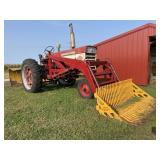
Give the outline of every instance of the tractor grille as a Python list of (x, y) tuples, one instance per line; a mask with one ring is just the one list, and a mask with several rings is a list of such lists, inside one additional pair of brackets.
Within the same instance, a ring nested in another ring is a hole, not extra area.
[(85, 60), (94, 60), (95, 62), (96, 58), (95, 53), (86, 53), (85, 56)]
[[(92, 61), (96, 61), (96, 57), (95, 53), (86, 53), (85, 56), (85, 60)], [(96, 66), (90, 66), (90, 67), (94, 72), (96, 70)]]

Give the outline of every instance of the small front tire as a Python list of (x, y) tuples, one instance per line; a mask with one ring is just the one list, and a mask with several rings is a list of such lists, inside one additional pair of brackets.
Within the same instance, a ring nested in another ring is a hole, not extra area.
[(85, 79), (81, 79), (80, 81), (79, 79), (78, 86), (78, 91), (81, 97), (89, 99), (93, 98), (93, 93), (89, 84), (87, 80)]

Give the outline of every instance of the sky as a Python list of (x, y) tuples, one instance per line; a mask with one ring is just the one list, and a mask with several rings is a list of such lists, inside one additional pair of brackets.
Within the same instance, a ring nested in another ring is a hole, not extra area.
[(40, 20), (42, 21), (36, 20), (5, 20), (4, 23), (4, 64), (20, 64), (25, 58), (30, 58), (38, 60), (38, 55), (43, 53), (44, 49), (48, 46), (51, 45), (55, 47), (59, 42), (61, 45), (61, 50), (69, 49), (70, 45), (69, 44), (69, 32), (68, 23), (72, 23), (74, 28), (76, 43), (76, 47), (80, 47), (86, 45), (93, 45), (97, 43), (107, 39), (125, 32), (145, 24), (148, 23), (157, 23), (153, 20), (96, 20)]

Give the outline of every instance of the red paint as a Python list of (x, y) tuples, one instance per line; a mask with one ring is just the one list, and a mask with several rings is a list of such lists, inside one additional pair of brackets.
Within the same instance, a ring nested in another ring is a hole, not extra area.
[[(48, 53), (45, 57), (41, 57), (40, 60), (43, 72), (43, 79), (49, 81), (47, 80), (51, 81), (55, 80), (56, 82), (59, 78), (63, 79), (67, 79), (69, 77), (75, 79), (80, 76), (78, 75), (81, 73), (87, 80), (90, 86), (93, 93), (94, 93), (97, 87), (110, 83), (116, 82), (118, 79), (109, 61), (105, 60), (106, 61), (98, 61), (100, 60), (95, 61), (85, 60), (87, 61), (82, 61), (80, 60), (67, 58), (61, 57), (61, 54), (65, 52), (64, 51), (55, 53), (51, 53), (49, 50)], [(91, 66), (96, 66), (96, 68), (102, 68), (102, 72), (100, 75), (96, 75), (97, 73), (96, 69), (95, 71), (93, 71), (91, 70)], [(81, 48), (70, 50), (67, 52), (65, 53), (67, 53), (74, 50), (75, 51), (76, 49), (76, 52), (82, 53), (86, 51), (86, 47), (81, 47)], [(88, 94), (88, 91), (86, 86), (85, 85), (81, 88), (86, 90), (86, 93), (84, 94)]]
[(28, 67), (26, 67), (25, 70), (25, 76), (27, 83), (31, 88), (32, 86), (32, 72), (30, 68)]
[[(72, 59), (65, 58), (59, 57), (55, 54), (48, 54), (48, 65), (46, 69), (47, 71), (48, 69), (47, 78), (48, 79), (53, 80), (58, 78), (62, 78), (63, 76), (63, 74), (67, 74), (72, 72), (73, 71), (77, 72), (75, 73), (77, 74), (82, 73), (85, 77), (89, 83), (93, 94), (98, 86), (98, 85), (102, 85), (102, 84), (98, 84), (97, 86), (96, 82), (93, 77), (92, 73), (90, 69), (90, 66), (94, 65), (98, 67), (102, 67), (105, 66), (105, 69), (103, 70), (105, 74), (104, 76), (105, 82), (103, 85), (110, 83), (116, 82), (117, 81), (117, 77), (116, 76), (111, 68), (111, 64), (107, 61), (84, 61)], [(60, 66), (60, 68), (53, 68), (53, 64), (57, 65), (55, 66)], [(106, 79), (106, 75), (109, 74), (110, 74), (109, 78), (107, 77)], [(96, 76), (95, 74), (94, 76)]]
[(84, 97), (88, 97), (90, 94), (90, 90), (89, 86), (85, 83), (82, 83), (80, 86), (80, 91), (81, 93)]
[(135, 29), (112, 38), (99, 43), (95, 45), (97, 48), (97, 58), (101, 60), (103, 60), (110, 59), (110, 60), (116, 71), (121, 81), (122, 80), (132, 78), (135, 83), (141, 85), (147, 85), (148, 83), (148, 72), (149, 44), (149, 36), (153, 36), (156, 35), (156, 25), (154, 24), (146, 24), (146, 25), (139, 27)]

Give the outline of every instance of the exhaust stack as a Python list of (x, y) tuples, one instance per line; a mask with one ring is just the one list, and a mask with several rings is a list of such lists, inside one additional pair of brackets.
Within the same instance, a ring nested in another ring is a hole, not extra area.
[(75, 36), (73, 31), (73, 27), (72, 23), (69, 24), (70, 32), (70, 48), (73, 49), (75, 48)]
[(57, 47), (57, 52), (60, 52), (61, 44), (59, 42), (56, 47)]

